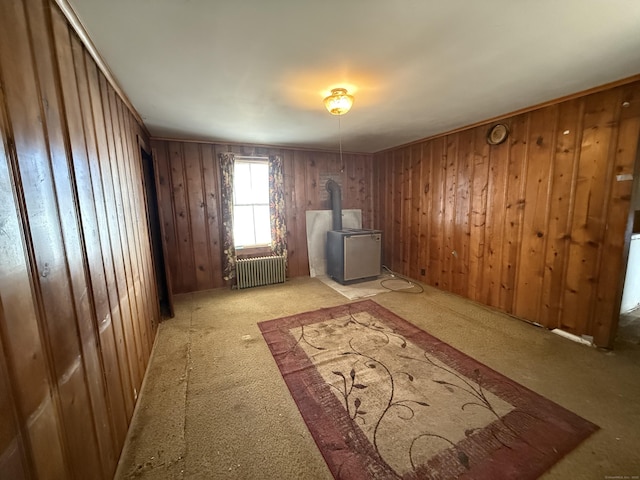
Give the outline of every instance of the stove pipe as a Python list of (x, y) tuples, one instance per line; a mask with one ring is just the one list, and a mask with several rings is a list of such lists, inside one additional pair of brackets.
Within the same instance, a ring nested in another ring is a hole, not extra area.
[(341, 199), (341, 190), (339, 184), (332, 179), (329, 179), (326, 184), (326, 190), (330, 193), (332, 212), (332, 223), (334, 231), (342, 230), (342, 217), (341, 210), (342, 212)]

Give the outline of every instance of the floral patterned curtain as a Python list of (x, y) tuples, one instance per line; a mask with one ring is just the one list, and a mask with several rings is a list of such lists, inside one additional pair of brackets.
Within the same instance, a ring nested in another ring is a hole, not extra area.
[(221, 177), (221, 201), (222, 223), (223, 264), (223, 277), (225, 281), (229, 281), (235, 278), (235, 274), (236, 254), (233, 235), (234, 200), (233, 193), (233, 178), (235, 157), (233, 153), (220, 153), (219, 157)]
[(272, 241), (271, 245), (272, 251), (275, 255), (281, 255), (287, 257), (286, 227), (285, 220), (285, 202), (284, 185), (283, 162), (281, 155), (269, 156), (269, 185), (270, 213), (271, 233)]

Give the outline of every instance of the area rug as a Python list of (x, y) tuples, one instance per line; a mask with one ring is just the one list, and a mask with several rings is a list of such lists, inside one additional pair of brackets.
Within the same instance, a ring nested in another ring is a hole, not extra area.
[(599, 427), (491, 369), (418, 328), (371, 300), (359, 302), (262, 322), (259, 326), (284, 379), (334, 478), (347, 480), (370, 479), (533, 479), (539, 476)]

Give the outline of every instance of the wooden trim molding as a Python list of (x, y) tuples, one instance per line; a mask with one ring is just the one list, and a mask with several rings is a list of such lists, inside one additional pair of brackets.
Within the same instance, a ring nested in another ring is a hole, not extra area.
[(252, 257), (268, 256), (272, 255), (271, 247), (267, 246), (257, 246), (259, 247), (254, 247), (236, 248), (236, 257), (239, 259), (251, 258)]
[[(307, 147), (299, 146), (286, 146), (274, 144), (258, 144), (237, 142), (233, 142), (218, 140), (194, 139), (189, 139), (174, 137), (152, 136), (151, 139), (157, 141), (187, 143), (193, 143), (211, 145), (248, 147), (270, 149), (275, 149), (291, 151), (311, 152), (330, 153), (338, 153), (340, 150)], [(360, 155), (366, 155), (370, 156), (374, 153), (349, 151), (343, 150), (343, 154)]]
[(151, 136), (146, 127), (139, 113), (117, 81), (106, 63), (100, 54), (89, 36), (87, 31), (73, 8), (67, 0), (54, 0), (66, 18), (97, 65), (100, 70), (105, 76), (107, 80), (132, 113), (149, 138)]

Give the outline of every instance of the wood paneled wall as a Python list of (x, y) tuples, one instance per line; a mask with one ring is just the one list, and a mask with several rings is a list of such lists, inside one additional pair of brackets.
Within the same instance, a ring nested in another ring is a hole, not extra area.
[(594, 336), (597, 345), (610, 346), (615, 332), (624, 249), (632, 183), (627, 175), (633, 173), (640, 130), (640, 83), (635, 83), (560, 103), (502, 120), (511, 130), (506, 142), (491, 147), (485, 140), (489, 124), (375, 154), (374, 187), (379, 194), (374, 197), (375, 227), (384, 230), (384, 257), (389, 267), (400, 273), (545, 326)]
[(152, 145), (159, 183), (159, 201), (172, 285), (175, 294), (218, 287), (223, 285), (221, 265), (221, 222), (218, 153), (230, 151), (239, 155), (255, 156), (281, 155), (284, 162), (289, 277), (309, 275), (306, 233), (306, 210), (330, 209), (330, 202), (324, 186), (329, 175), (342, 185), (343, 208), (362, 209), (364, 227), (371, 227), (373, 216), (371, 183), (372, 179), (372, 155), (343, 154), (343, 165), (336, 153), (247, 146), (153, 140)]
[(133, 116), (102, 75), (53, 0), (0, 0), (0, 478), (112, 479), (148, 361), (159, 315), (149, 242), (138, 141), (145, 135)]

